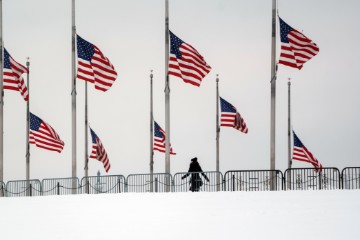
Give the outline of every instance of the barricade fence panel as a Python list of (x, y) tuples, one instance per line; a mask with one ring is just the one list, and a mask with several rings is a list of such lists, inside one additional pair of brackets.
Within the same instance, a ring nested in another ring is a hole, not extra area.
[(110, 175), (108, 176), (95, 176), (83, 177), (81, 181), (81, 192), (84, 193), (94, 194), (111, 193), (122, 193), (126, 191), (126, 181), (124, 176), (122, 175)]
[(323, 168), (322, 171), (318, 171), (314, 168), (294, 168), (290, 169), (287, 169), (284, 174), (285, 180), (285, 184), (286, 190), (322, 190), (341, 189), (341, 178), (339, 170), (336, 168)]
[(25, 180), (11, 181), (7, 182), (5, 192), (5, 196), (9, 197), (13, 197), (34, 196), (41, 196), (42, 194), (41, 184), (40, 180), (36, 179), (32, 179), (34, 180)]
[(360, 167), (347, 167), (343, 169), (341, 174), (342, 178), (342, 188), (345, 189), (360, 189)]
[(360, 189), (360, 167), (346, 167), (341, 172), (336, 168), (323, 168), (321, 172), (316, 172), (314, 168), (296, 168), (288, 169), (283, 173), (279, 170), (237, 170), (227, 171), (224, 175), (220, 172), (213, 171), (188, 173), (189, 172), (177, 173), (173, 176), (165, 173), (143, 174), (129, 174), (126, 179), (124, 175), (92, 176), (82, 178), (81, 181), (77, 178), (64, 178), (44, 179), (40, 182), (38, 179), (0, 182), (0, 197), (18, 197), (25, 196), (58, 195), (89, 193), (89, 194), (110, 193), (139, 192), (177, 192), (200, 191), (212, 192), (217, 191), (242, 191), (297, 190), (320, 190), (343, 189)]
[(239, 170), (237, 171), (227, 171), (224, 176), (224, 191), (262, 191), (279, 190), (283, 190), (283, 173), (279, 170)]
[(176, 173), (173, 178), (173, 192), (185, 192), (189, 191), (196, 192), (200, 191), (209, 192), (222, 191), (223, 177), (221, 172), (210, 171), (208, 172), (192, 172), (190, 173), (186, 172), (180, 173)]
[(161, 173), (156, 173), (152, 174), (134, 174), (128, 175), (127, 180), (127, 192), (169, 192), (171, 191), (173, 179), (171, 174)]
[(80, 193), (79, 189), (81, 188), (79, 179), (76, 177), (74, 178), (63, 178), (43, 179), (42, 182), (42, 194), (43, 196), (50, 195), (64, 195), (75, 194)]

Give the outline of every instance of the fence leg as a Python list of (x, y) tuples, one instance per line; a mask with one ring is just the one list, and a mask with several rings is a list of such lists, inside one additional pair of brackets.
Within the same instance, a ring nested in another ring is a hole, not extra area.
[(120, 194), (121, 192), (121, 183), (119, 178), (118, 180), (118, 188)]
[(60, 184), (61, 183), (57, 182), (57, 195), (60, 195)]
[(235, 191), (235, 175), (232, 175), (232, 191)]
[(32, 184), (30, 182), (29, 188), (30, 196), (32, 196)]
[(155, 178), (155, 192), (158, 192), (158, 178)]

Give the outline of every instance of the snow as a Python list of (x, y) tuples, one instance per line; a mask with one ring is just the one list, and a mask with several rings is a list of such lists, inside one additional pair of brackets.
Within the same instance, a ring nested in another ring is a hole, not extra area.
[(262, 192), (236, 192), (162, 193), (135, 193), (84, 195), (52, 196), (11, 198), (0, 198), (0, 235), (2, 240), (14, 239), (43, 240), (59, 240), (100, 239), (104, 240), (135, 239), (169, 239), (173, 240), (196, 239), (218, 240), (223, 239), (296, 239), (302, 240), (319, 239), (360, 239), (360, 232), (358, 228), (360, 221), (360, 190), (334, 190), (332, 191), (294, 191)]

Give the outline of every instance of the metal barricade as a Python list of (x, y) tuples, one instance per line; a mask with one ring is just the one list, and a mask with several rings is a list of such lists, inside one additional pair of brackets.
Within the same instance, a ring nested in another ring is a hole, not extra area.
[(41, 196), (42, 194), (41, 182), (37, 179), (32, 179), (34, 180), (25, 180), (11, 181), (7, 182), (5, 191), (7, 197), (12, 197), (33, 196)]
[(345, 189), (360, 189), (360, 167), (347, 167), (343, 169), (341, 173), (342, 179), (342, 188)]
[(283, 173), (279, 170), (240, 170), (236, 171), (227, 171), (224, 176), (224, 191), (262, 191), (279, 190), (283, 190)]
[(5, 197), (5, 183), (1, 181), (0, 182), (0, 197)]
[(128, 175), (127, 180), (127, 191), (130, 192), (170, 192), (171, 190), (173, 180), (171, 174), (163, 173), (155, 173), (153, 174), (132, 174)]
[(285, 182), (286, 190), (320, 190), (341, 189), (341, 182), (340, 171), (336, 168), (323, 168), (321, 172), (320, 171), (316, 172), (314, 168), (294, 168), (290, 169), (287, 169), (284, 174), (285, 178)]
[(189, 172), (177, 173), (175, 174), (173, 180), (173, 192), (186, 192), (190, 191), (195, 192), (201, 191), (202, 192), (213, 192), (222, 190), (223, 180), (223, 176), (221, 172), (211, 171), (206, 172), (195, 172), (187, 173)]
[(90, 194), (111, 193), (121, 193), (126, 191), (125, 186), (126, 183), (125, 178), (123, 175), (109, 175), (107, 176), (95, 176), (83, 177), (81, 181), (82, 193), (86, 193), (87, 192)]
[(43, 179), (42, 182), (42, 192), (44, 196), (51, 195), (63, 195), (76, 194), (80, 192), (80, 182), (79, 180), (76, 176), (75, 178), (63, 178)]

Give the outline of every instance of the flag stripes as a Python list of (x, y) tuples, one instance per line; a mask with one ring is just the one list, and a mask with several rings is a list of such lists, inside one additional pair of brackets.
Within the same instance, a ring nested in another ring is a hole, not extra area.
[(99, 48), (83, 39), (77, 34), (77, 40), (78, 62), (78, 67), (77, 78), (87, 81), (94, 84), (96, 90), (106, 91), (110, 89), (117, 77), (117, 73), (108, 58), (101, 52)]
[(109, 171), (111, 166), (110, 165), (109, 159), (106, 151), (101, 141), (94, 131), (90, 128), (90, 130), (92, 138), (92, 151), (89, 158), (97, 159), (98, 161), (102, 162), (105, 170), (107, 172)]
[(279, 17), (280, 23), (281, 50), (279, 63), (291, 67), (301, 69), (305, 63), (318, 54), (319, 50), (318, 46), (314, 42), (298, 31), (294, 29), (287, 24)]
[(190, 45), (184, 42), (174, 34), (170, 30), (170, 43), (171, 45), (169, 61), (169, 67), (168, 74), (181, 78), (184, 82), (189, 83), (196, 86), (200, 86), (202, 79), (210, 72), (211, 68), (205, 61), (198, 51)]
[(52, 127), (34, 114), (30, 113), (30, 126), (29, 139), (29, 143), (32, 144), (36, 145), (37, 147), (52, 151), (55, 151), (60, 153), (64, 147), (64, 143), (60, 138), (60, 137)]
[(244, 120), (234, 106), (222, 98), (220, 96), (221, 113), (220, 126), (228, 127), (232, 127), (244, 133), (248, 133), (248, 129)]
[[(165, 153), (166, 151), (166, 142), (165, 144), (166, 138), (166, 134), (164, 130), (154, 121), (154, 143), (153, 150), (156, 150)], [(170, 154), (175, 155), (177, 154), (175, 153), (174, 153), (170, 143)]]
[(318, 161), (313, 155), (303, 144), (294, 132), (293, 131), (294, 142), (293, 155), (292, 159), (295, 160), (300, 161), (307, 162), (311, 164), (315, 167), (315, 171), (317, 172), (320, 171), (321, 173), (322, 169), (322, 164), (318, 162)]
[(14, 60), (10, 55), (6, 49), (4, 47), (4, 58), (3, 79), (3, 88), (6, 89), (15, 91), (19, 91), (20, 93), (23, 97), (25, 101), (28, 101), (29, 96), (28, 94), (28, 90), (24, 80), (22, 76), (22, 74), (27, 73), (29, 72), (27, 68)]

